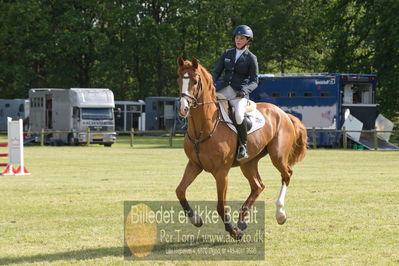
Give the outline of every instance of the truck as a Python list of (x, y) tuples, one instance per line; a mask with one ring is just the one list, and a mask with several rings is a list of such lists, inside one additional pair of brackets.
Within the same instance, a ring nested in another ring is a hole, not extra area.
[[(392, 130), (394, 124), (379, 113), (376, 98), (377, 75), (373, 74), (317, 73), (310, 74), (263, 74), (259, 76), (259, 85), (250, 95), (250, 99), (256, 102), (267, 102), (275, 104), (285, 111), (294, 115), (300, 119), (308, 130), (309, 140), (313, 141), (314, 134), (317, 140), (317, 146), (330, 147), (342, 147), (342, 133), (335, 132), (344, 128), (348, 130)], [(373, 135), (357, 132), (348, 132), (348, 137), (351, 145), (358, 145), (368, 149), (373, 149), (374, 144)], [(395, 150), (399, 148), (389, 142), (389, 134), (379, 134), (378, 139), (378, 149)]]
[(114, 112), (114, 96), (112, 90), (105, 88), (72, 88), (68, 89), (50, 88), (33, 88), (29, 90), (30, 111), (29, 126), (30, 135), (34, 137), (36, 141), (40, 141), (39, 135), (42, 131), (46, 132), (44, 142), (51, 145), (73, 145), (90, 143), (99, 144), (110, 147), (116, 140)]

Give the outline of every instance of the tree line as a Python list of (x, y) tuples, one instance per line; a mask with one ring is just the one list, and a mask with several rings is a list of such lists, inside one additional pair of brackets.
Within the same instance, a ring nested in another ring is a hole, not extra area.
[(230, 0), (115, 0), (111, 1), (89, 0), (82, 1), (78, 0), (3, 0), (0, 4), (0, 86), (1, 98), (26, 98), (28, 88), (47, 87), (107, 87), (112, 89), (117, 100), (136, 100), (151, 96), (177, 96), (176, 58), (181, 55), (186, 58), (197, 57), (206, 68), (211, 71), (223, 50), (233, 45), (231, 33), (236, 25), (248, 24), (254, 30), (254, 41), (249, 49), (258, 57), (260, 73), (318, 72), (341, 73), (374, 73), (378, 75), (378, 100), (381, 110), (388, 117), (395, 117), (399, 103), (399, 0)]

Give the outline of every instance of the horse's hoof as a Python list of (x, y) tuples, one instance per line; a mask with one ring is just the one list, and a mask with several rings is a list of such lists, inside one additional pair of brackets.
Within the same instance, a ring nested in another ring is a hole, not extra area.
[(246, 222), (244, 221), (238, 221), (237, 226), (239, 229), (243, 231), (247, 229), (248, 226)]
[(286, 222), (287, 218), (285, 217), (281, 219), (277, 219), (278, 224), (282, 225)]
[(282, 225), (286, 222), (287, 218), (288, 217), (284, 214), (285, 215), (277, 216), (276, 215), (276, 219), (278, 223), (278, 224)]
[(237, 228), (235, 228), (236, 233), (235, 238), (235, 240), (240, 241), (242, 238), (244, 234), (244, 233), (241, 229)]
[(203, 225), (202, 218), (199, 216), (195, 214), (191, 217), (190, 216), (190, 220), (193, 225), (197, 227), (201, 227)]
[(244, 232), (240, 229), (236, 227), (237, 228), (232, 229), (232, 231), (230, 231), (230, 236), (235, 240), (240, 241), (242, 238), (244, 234)]
[(283, 225), (286, 221), (287, 220), (287, 216), (284, 210), (277, 210), (276, 213), (275, 217), (278, 223), (278, 224)]

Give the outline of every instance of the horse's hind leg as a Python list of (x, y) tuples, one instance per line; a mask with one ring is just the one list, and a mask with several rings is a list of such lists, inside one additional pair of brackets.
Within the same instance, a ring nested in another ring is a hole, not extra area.
[[(291, 168), (288, 163), (288, 158), (292, 144), (288, 142), (281, 141), (279, 144), (270, 142), (268, 146), (269, 155), (271, 159), (273, 164), (278, 170), (281, 174), (282, 179), (282, 183), (280, 191), (278, 198), (276, 202), (276, 216), (275, 214), (276, 219), (279, 224), (285, 224), (287, 217), (286, 213), (284, 209), (284, 205), (286, 192), (293, 172)], [(290, 140), (288, 138), (284, 140)]]
[(190, 161), (189, 161), (187, 165), (182, 179), (180, 183), (176, 189), (176, 194), (179, 200), (181, 205), (185, 211), (185, 215), (189, 217), (191, 222), (192, 223), (196, 226), (198, 227), (202, 226), (202, 221), (201, 217), (196, 215), (190, 206), (186, 198), (186, 190), (198, 175), (202, 172), (202, 168), (201, 168), (194, 163)]
[(287, 217), (286, 213), (284, 209), (284, 204), (287, 187), (286, 183), (283, 180), (282, 184), (278, 198), (276, 202), (276, 212), (275, 216), (278, 223), (281, 225), (285, 223), (287, 219)]
[(251, 189), (250, 195), (248, 197), (241, 208), (237, 227), (244, 231), (247, 227), (247, 223), (243, 220), (248, 213), (253, 204), (263, 190), (264, 190), (265, 186), (259, 174), (258, 169), (258, 160), (253, 160), (240, 166), (242, 172), (247, 179), (250, 185)]

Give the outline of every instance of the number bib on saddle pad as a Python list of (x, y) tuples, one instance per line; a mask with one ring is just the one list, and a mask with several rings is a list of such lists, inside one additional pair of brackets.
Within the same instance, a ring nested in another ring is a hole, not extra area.
[[(249, 130), (247, 134), (249, 134), (261, 128), (265, 125), (265, 119), (261, 113), (256, 109), (256, 103), (252, 102), (251, 105), (254, 104), (255, 106), (252, 111), (248, 112), (246, 112), (246, 116), (251, 120), (252, 126), (250, 130)], [(226, 110), (227, 105), (224, 105), (219, 102), (219, 104), (222, 116), (225, 122), (226, 122), (230, 129), (232, 129), (237, 135), (237, 130), (233, 122), (229, 116), (228, 114), (228, 110)]]

